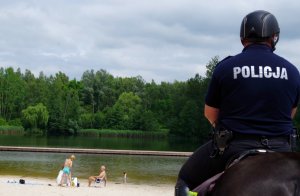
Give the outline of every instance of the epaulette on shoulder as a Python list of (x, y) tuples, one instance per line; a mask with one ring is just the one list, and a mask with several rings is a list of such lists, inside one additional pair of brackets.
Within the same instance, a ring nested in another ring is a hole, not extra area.
[(218, 63), (220, 63), (225, 61), (231, 58), (232, 57), (234, 56), (228, 56), (226, 57), (222, 60)]
[(216, 66), (217, 66), (223, 62), (231, 58), (232, 57), (234, 56), (228, 56), (226, 57), (220, 61), (218, 62)]

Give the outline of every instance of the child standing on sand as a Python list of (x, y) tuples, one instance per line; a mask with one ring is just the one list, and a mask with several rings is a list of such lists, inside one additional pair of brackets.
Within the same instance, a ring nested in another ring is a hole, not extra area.
[(75, 157), (76, 156), (72, 155), (70, 157), (65, 160), (63, 171), (62, 177), (60, 182), (60, 186), (62, 186), (64, 181), (65, 181), (67, 185), (71, 185), (71, 181), (72, 175), (71, 171), (73, 163), (74, 159), (75, 161)]

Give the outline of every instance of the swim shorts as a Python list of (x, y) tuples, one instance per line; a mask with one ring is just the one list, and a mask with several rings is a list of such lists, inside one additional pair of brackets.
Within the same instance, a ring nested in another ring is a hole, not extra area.
[(63, 169), (63, 173), (68, 174), (70, 174), (70, 168), (68, 167), (64, 167)]

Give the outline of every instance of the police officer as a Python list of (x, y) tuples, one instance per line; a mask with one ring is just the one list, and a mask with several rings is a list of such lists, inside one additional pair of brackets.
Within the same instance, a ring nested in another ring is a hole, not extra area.
[[(280, 29), (277, 20), (270, 12), (259, 10), (248, 14), (243, 19), (241, 24), (240, 33), (241, 42), (244, 47), (243, 51), (239, 54), (222, 60), (216, 67), (213, 74), (206, 97), (204, 112), (206, 117), (213, 126), (218, 130), (227, 130), (224, 132), (226, 140), (226, 146), (221, 148), (216, 141), (210, 141), (197, 149), (181, 168), (175, 190), (175, 196), (184, 195), (186, 187), (192, 190), (207, 179), (224, 170), (226, 165), (230, 159), (248, 150), (255, 149), (266, 149), (274, 151), (291, 151), (289, 137), (293, 129), (292, 120), (295, 114), (299, 98), (300, 90), (300, 81), (299, 72), (295, 66), (283, 58), (273, 53), (279, 38)], [(221, 144), (225, 144), (222, 140)]]

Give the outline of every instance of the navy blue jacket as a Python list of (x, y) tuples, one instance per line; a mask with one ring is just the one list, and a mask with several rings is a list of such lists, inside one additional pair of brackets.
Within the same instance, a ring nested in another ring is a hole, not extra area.
[(266, 45), (260, 44), (254, 44), (244, 48), (240, 54), (226, 59), (220, 62), (215, 68), (206, 98), (206, 105), (220, 109), (219, 118), (219, 122), (228, 129), (239, 133), (263, 135), (289, 135), (293, 127), (292, 123), (291, 114), (292, 108), (297, 107), (300, 91), (300, 77), (299, 72), (295, 66), (283, 58), (273, 53), (272, 49)]

